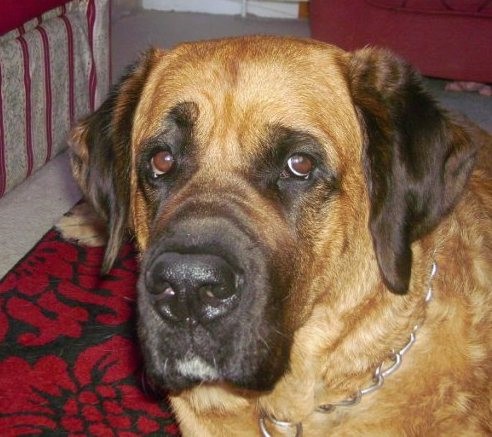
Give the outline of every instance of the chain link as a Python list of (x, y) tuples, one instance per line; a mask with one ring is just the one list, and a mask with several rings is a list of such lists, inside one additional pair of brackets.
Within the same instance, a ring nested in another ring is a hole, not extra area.
[(295, 423), (284, 421), (277, 420), (276, 418), (262, 414), (259, 419), (259, 424), (261, 432), (263, 437), (272, 437), (266, 426), (266, 420), (270, 421), (274, 425), (285, 430), (290, 429), (295, 430), (295, 437), (302, 437), (303, 433), (303, 428), (301, 422)]
[[(405, 344), (399, 352), (393, 352), (389, 358), (393, 363), (387, 368), (382, 371), (383, 362), (375, 371), (373, 377), (373, 384), (363, 389), (358, 390), (349, 398), (345, 400), (319, 406), (315, 411), (323, 413), (331, 413), (338, 407), (350, 406), (356, 404), (361, 401), (362, 396), (373, 392), (380, 388), (383, 384), (385, 379), (396, 371), (400, 367), (403, 357), (410, 349), (416, 340), (416, 333), (420, 327), (419, 325), (415, 325), (406, 344)], [(437, 272), (437, 266), (435, 262), (432, 265), (430, 276), (428, 289), (424, 298), (424, 302), (427, 303), (431, 301), (433, 292), (431, 283)]]
[[(419, 325), (415, 325), (409, 336), (407, 343), (397, 352), (392, 352), (388, 358), (393, 363), (383, 371), (384, 362), (380, 364), (373, 374), (372, 384), (362, 389), (358, 390), (349, 397), (343, 400), (327, 404), (322, 404), (315, 408), (314, 412), (325, 414), (329, 414), (339, 407), (347, 407), (355, 405), (359, 403), (363, 396), (371, 393), (379, 389), (384, 383), (385, 379), (391, 375), (400, 367), (403, 357), (410, 349), (416, 340), (416, 334), (420, 327)], [(295, 423), (287, 421), (281, 421), (273, 417), (262, 413), (259, 419), (260, 429), (263, 437), (272, 437), (266, 426), (266, 419), (278, 428), (295, 430), (295, 437), (302, 437), (303, 433), (302, 421)], [(432, 265), (429, 281), (428, 289), (424, 298), (426, 304), (430, 302), (433, 296), (432, 281), (437, 272), (437, 266), (435, 262)]]

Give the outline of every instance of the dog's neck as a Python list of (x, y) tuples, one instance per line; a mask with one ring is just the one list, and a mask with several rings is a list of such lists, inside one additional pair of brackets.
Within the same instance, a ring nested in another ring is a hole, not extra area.
[[(362, 398), (376, 391), (381, 388), (386, 378), (393, 374), (400, 366), (404, 357), (415, 342), (420, 325), (416, 324), (413, 328), (409, 335), (406, 343), (398, 351), (392, 350), (389, 353), (387, 359), (380, 363), (374, 371), (371, 381), (363, 387), (358, 389), (351, 395), (344, 399), (330, 403), (322, 404), (315, 408), (312, 414), (329, 414), (334, 412), (337, 408), (353, 406), (361, 402)], [(303, 433), (303, 427), (302, 422), (292, 422), (285, 420), (280, 420), (272, 415), (262, 412), (259, 418), (259, 424), (263, 437), (271, 437), (269, 429), (276, 429), (282, 432), (289, 432), (297, 437), (301, 437)], [(431, 269), (428, 287), (424, 296), (425, 303), (428, 304), (431, 300), (433, 295), (432, 282), (437, 272), (437, 264), (434, 262)]]

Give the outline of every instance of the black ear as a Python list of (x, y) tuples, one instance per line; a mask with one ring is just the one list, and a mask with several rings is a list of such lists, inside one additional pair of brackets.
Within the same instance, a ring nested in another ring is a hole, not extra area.
[(466, 132), (443, 111), (424, 90), (421, 77), (410, 66), (387, 51), (367, 48), (354, 52), (351, 56), (348, 73), (352, 96), (361, 120), (365, 137), (363, 160), (370, 201), (370, 221), (369, 225), (380, 270), (387, 286), (395, 293), (405, 293), (409, 288), (412, 260), (411, 243), (431, 231), (456, 203), (467, 181), (474, 164), (476, 150)]
[(74, 175), (87, 199), (107, 222), (109, 237), (102, 268), (105, 273), (111, 268), (116, 258), (129, 226), (130, 195), (131, 137), (134, 115), (146, 79), (157, 56), (156, 50), (150, 50), (135, 64), (128, 68), (127, 72), (113, 88), (100, 108), (81, 121), (72, 131), (70, 140), (72, 168)]

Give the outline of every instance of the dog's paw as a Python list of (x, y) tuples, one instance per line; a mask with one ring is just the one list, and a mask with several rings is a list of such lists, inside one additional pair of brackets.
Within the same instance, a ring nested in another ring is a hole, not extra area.
[(106, 225), (89, 204), (84, 202), (77, 205), (61, 218), (55, 227), (65, 239), (75, 241), (81, 245), (86, 246), (95, 247), (104, 246), (107, 241), (107, 236)]

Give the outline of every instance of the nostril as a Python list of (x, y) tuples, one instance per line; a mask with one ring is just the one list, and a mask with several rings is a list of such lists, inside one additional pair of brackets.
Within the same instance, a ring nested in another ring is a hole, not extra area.
[(177, 291), (175, 289), (170, 283), (164, 280), (157, 275), (146, 272), (146, 286), (150, 296), (152, 303), (160, 315), (169, 320), (177, 321), (188, 316), (188, 312), (184, 303), (179, 300)]
[(173, 287), (167, 282), (164, 282), (157, 285), (155, 285), (149, 288), (150, 293), (156, 296), (160, 296), (164, 298), (173, 298), (176, 294), (176, 293)]
[(223, 285), (202, 285), (198, 290), (198, 294), (200, 299), (204, 304), (214, 306), (218, 306), (223, 304), (223, 301), (229, 298), (234, 295), (236, 291), (227, 286)]
[(175, 290), (169, 285), (168, 286), (167, 285), (162, 293), (161, 293), (163, 297), (173, 298), (176, 294)]
[(152, 289), (151, 293), (153, 297), (154, 304), (161, 309), (165, 306), (174, 307), (178, 304), (177, 300), (176, 291), (172, 288), (170, 284), (164, 282), (161, 287)]

